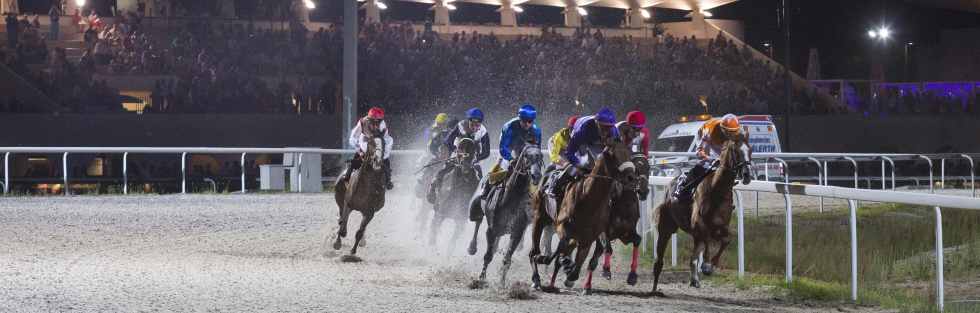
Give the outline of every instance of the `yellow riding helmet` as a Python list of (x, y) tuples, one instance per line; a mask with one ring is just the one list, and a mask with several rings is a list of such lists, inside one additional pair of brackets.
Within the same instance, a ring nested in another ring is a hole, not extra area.
[(723, 129), (730, 131), (735, 132), (739, 131), (740, 127), (740, 123), (738, 119), (735, 115), (731, 114), (727, 114), (721, 118), (720, 125)]
[(449, 118), (448, 115), (444, 113), (441, 113), (437, 115), (435, 121), (437, 123), (444, 124), (449, 122)]

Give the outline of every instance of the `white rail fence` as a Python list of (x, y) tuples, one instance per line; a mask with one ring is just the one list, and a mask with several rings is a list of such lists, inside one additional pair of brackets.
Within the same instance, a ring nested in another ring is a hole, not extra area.
[[(739, 185), (735, 187), (737, 215), (738, 272), (740, 276), (744, 276), (745, 259), (744, 246), (744, 226), (743, 191), (752, 191), (783, 194), (786, 202), (786, 280), (791, 281), (793, 276), (792, 243), (792, 202), (789, 195), (816, 196), (843, 199), (848, 201), (850, 209), (850, 225), (852, 280), (852, 299), (857, 301), (857, 237), (856, 210), (858, 201), (868, 201), (919, 205), (933, 207), (936, 215), (936, 246), (937, 304), (940, 310), (944, 308), (943, 267), (942, 220), (940, 207), (960, 209), (980, 210), (980, 199), (967, 197), (935, 195), (875, 190), (865, 190), (839, 187), (790, 184), (759, 181), (753, 181), (747, 185)], [(651, 177), (649, 183), (653, 187), (666, 187), (672, 179), (668, 177)], [(673, 265), (676, 266), (676, 234), (672, 245)], [(650, 208), (654, 207), (659, 200), (655, 191)], [(649, 214), (643, 218), (649, 222)]]

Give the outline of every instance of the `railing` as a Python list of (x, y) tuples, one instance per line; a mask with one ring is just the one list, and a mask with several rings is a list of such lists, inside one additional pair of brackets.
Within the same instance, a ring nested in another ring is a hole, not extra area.
[[(186, 193), (187, 174), (186, 165), (187, 153), (241, 154), (241, 164), (245, 164), (245, 154), (261, 154), (265, 153), (274, 154), (296, 153), (301, 155), (307, 153), (339, 155), (352, 154), (354, 150), (336, 149), (290, 148), (195, 148), (187, 147), (165, 148), (133, 147), (0, 147), (0, 152), (4, 152), (4, 166), (3, 195), (8, 194), (10, 186), (9, 165), (10, 154), (23, 153), (63, 153), (62, 162), (63, 182), (65, 186), (66, 195), (70, 194), (67, 157), (69, 153), (123, 153), (123, 193), (128, 195), (128, 167), (127, 160), (129, 153), (164, 154), (181, 154), (181, 193)], [(416, 155), (423, 152), (421, 150), (393, 150), (390, 155)], [(244, 171), (241, 173), (241, 192), (245, 193), (246, 180)]]
[[(737, 200), (738, 270), (739, 276), (744, 276), (744, 226), (743, 191), (751, 191), (783, 194), (786, 202), (786, 281), (792, 280), (793, 271), (792, 262), (792, 202), (789, 195), (816, 196), (843, 199), (848, 201), (850, 209), (850, 221), (851, 255), (852, 277), (851, 282), (852, 300), (857, 300), (857, 239), (856, 210), (858, 201), (868, 201), (911, 204), (933, 207), (936, 215), (937, 282), (937, 304), (942, 311), (944, 305), (942, 223), (940, 207), (975, 210), (980, 210), (980, 199), (967, 197), (919, 194), (902, 192), (873, 190), (864, 190), (840, 187), (791, 184), (755, 181), (747, 185), (738, 185), (734, 188)], [(666, 187), (673, 178), (667, 177), (650, 177), (649, 184), (655, 188), (650, 208), (655, 207), (657, 203), (657, 187)], [(673, 265), (676, 266), (676, 234), (672, 245)], [(645, 234), (647, 229), (641, 229)]]

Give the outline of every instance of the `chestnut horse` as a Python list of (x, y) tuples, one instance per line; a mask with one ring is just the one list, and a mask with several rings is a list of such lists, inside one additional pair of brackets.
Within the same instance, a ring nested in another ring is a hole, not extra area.
[(373, 218), (375, 213), (384, 206), (386, 189), (382, 166), (384, 153), (386, 148), (383, 138), (383, 133), (375, 131), (370, 133), (371, 137), (367, 144), (367, 151), (362, 152), (360, 156), (362, 163), (359, 169), (354, 172), (346, 184), (336, 184), (335, 189), (335, 199), (340, 210), (338, 236), (333, 247), (336, 251), (341, 248), (341, 239), (347, 235), (347, 221), (351, 212), (355, 210), (361, 212), (362, 216), (360, 227), (355, 235), (355, 242), (351, 250), (351, 255), (355, 255), (359, 244), (363, 246), (362, 241), (365, 229), (368, 224)]
[[(598, 263), (596, 256), (603, 251), (596, 241), (606, 230), (610, 208), (609, 203), (614, 182), (618, 180), (629, 186), (636, 184), (635, 169), (630, 157), (632, 152), (617, 138), (603, 140), (606, 146), (596, 161), (591, 173), (567, 186), (560, 208), (556, 208), (556, 202), (545, 193), (544, 188), (540, 188), (532, 195), (531, 206), (534, 216), (532, 232), (533, 245), (529, 255), (533, 270), (532, 279), (533, 287), (537, 289), (541, 287), (537, 264), (550, 264), (555, 258), (562, 257), (561, 263), (556, 264), (550, 285), (552, 286), (559, 270), (564, 266), (566, 275), (564, 285), (570, 288), (578, 278), (583, 264), (593, 243), (597, 244), (591, 263)], [(540, 241), (544, 228), (552, 222), (560, 239), (557, 249), (549, 256), (540, 255)], [(592, 273), (590, 269), (584, 287), (584, 294), (591, 294), (591, 279)], [(577, 249), (577, 253), (574, 262), (570, 259), (572, 252)]]
[(709, 276), (715, 272), (711, 264), (718, 264), (721, 255), (732, 239), (729, 225), (734, 208), (733, 201), (733, 188), (739, 179), (743, 185), (750, 183), (751, 176), (749, 163), (752, 151), (747, 139), (749, 134), (734, 133), (724, 145), (714, 172), (699, 184), (693, 200), (682, 203), (675, 202), (671, 195), (678, 178), (671, 181), (664, 196), (664, 202), (656, 207), (653, 215), (655, 227), (658, 233), (657, 254), (654, 270), (655, 279), (652, 292), (656, 295), (663, 296), (657, 289), (663, 266), (663, 256), (670, 237), (680, 229), (693, 236), (694, 246), (690, 258), (691, 286), (700, 288), (697, 267), (699, 257), (703, 250), (705, 257), (710, 256), (710, 244), (712, 240), (720, 243), (719, 249), (709, 262), (701, 264), (702, 273)]
[[(623, 244), (633, 244), (633, 255), (627, 280), (628, 285), (635, 285), (637, 281), (636, 269), (638, 265), (638, 255), (641, 244), (642, 238), (637, 231), (637, 223), (640, 218), (640, 201), (645, 201), (649, 191), (648, 181), (650, 168), (649, 161), (645, 154), (633, 154), (632, 159), (638, 175), (638, 180), (635, 188), (628, 188), (622, 184), (615, 184), (611, 204), (608, 224), (606, 232), (600, 238), (600, 243), (604, 246), (605, 258), (602, 275), (605, 279), (611, 279), (610, 259), (612, 252), (612, 241), (619, 239)], [(590, 271), (596, 269), (591, 266)]]
[(453, 234), (451, 247), (455, 245), (465, 224), (468, 220), (468, 206), (470, 197), (476, 189), (479, 181), (474, 164), (476, 144), (471, 138), (463, 138), (459, 141), (454, 160), (454, 169), (448, 174), (442, 186), (436, 193), (436, 200), (433, 207), (435, 213), (430, 228), (430, 245), (435, 244), (439, 228), (446, 219), (454, 219), (455, 229)]

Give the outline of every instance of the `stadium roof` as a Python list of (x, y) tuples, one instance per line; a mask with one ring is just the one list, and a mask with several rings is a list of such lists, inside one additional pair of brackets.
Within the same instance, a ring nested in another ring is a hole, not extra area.
[(908, 2), (939, 7), (949, 9), (970, 12), (976, 13), (980, 13), (980, 1), (974, 0), (905, 0)]
[[(448, 2), (456, 2), (475, 3), (491, 5), (497, 5), (510, 4), (515, 5), (522, 4), (543, 5), (559, 7), (576, 6), (586, 6), (628, 9), (632, 6), (638, 6), (642, 8), (651, 7), (685, 10), (693, 10), (693, 8), (699, 8), (705, 10), (717, 7), (726, 4), (738, 1), (739, 0), (451, 0)], [(435, 3), (435, 0), (403, 0), (406, 1), (424, 3)]]

